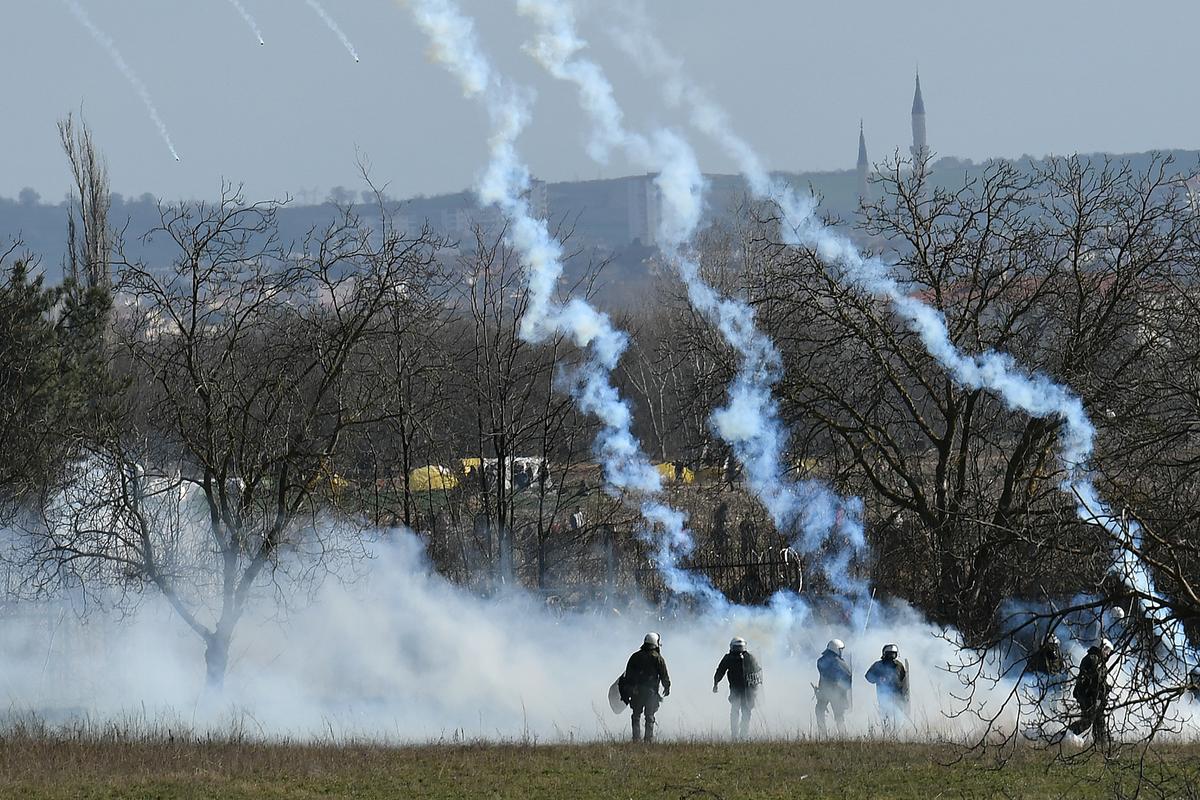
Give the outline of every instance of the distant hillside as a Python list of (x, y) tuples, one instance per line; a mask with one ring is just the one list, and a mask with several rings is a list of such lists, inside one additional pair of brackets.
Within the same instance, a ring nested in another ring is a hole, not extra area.
[[(623, 306), (640, 298), (651, 279), (644, 262), (655, 253), (654, 236), (657, 220), (652, 176), (640, 175), (614, 179), (537, 184), (530, 202), (551, 221), (572, 231), (572, 244), (593, 260), (609, 260), (602, 294), (610, 305)], [(43, 204), (34, 192), (25, 189), (17, 200), (0, 198), (0, 243), (20, 238), (27, 250), (39, 258), (43, 269), (51, 279), (60, 276), (66, 244), (66, 204)], [(427, 221), (437, 230), (459, 240), (469, 240), (474, 223), (493, 229), (500, 223), (495, 211), (480, 209), (470, 193), (457, 193), (392, 201), (403, 224), (415, 228)], [(130, 252), (150, 263), (164, 263), (172, 254), (166, 242), (141, 243), (141, 236), (159, 222), (155, 201), (149, 194), (133, 199), (114, 196), (110, 221), (125, 230)], [(809, 188), (822, 198), (823, 210), (848, 220), (857, 207), (855, 170), (782, 175), (795, 186)], [(356, 199), (353, 192), (339, 188), (331, 192), (330, 202), (314, 205), (289, 205), (279, 213), (283, 238), (299, 241), (310, 228), (328, 223), (334, 209), (331, 202), (346, 203)], [(722, 217), (743, 200), (747, 190), (740, 175), (709, 175), (708, 219)], [(952, 188), (981, 173), (987, 165), (953, 158), (943, 158), (932, 164), (933, 183)], [(1170, 150), (1180, 170), (1190, 168), (1200, 161), (1200, 150)], [(1152, 153), (1114, 155), (1092, 154), (1087, 157), (1128, 160), (1135, 168), (1147, 165)], [(1031, 157), (1019, 162), (1036, 163)]]

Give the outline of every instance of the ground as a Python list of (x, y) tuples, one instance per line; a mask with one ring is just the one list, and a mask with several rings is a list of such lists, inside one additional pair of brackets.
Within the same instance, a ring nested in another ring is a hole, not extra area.
[(230, 741), (124, 740), (122, 736), (74, 738), (5, 735), (0, 738), (0, 797), (49, 798), (259, 799), (264, 798), (497, 798), (503, 800), (622, 798), (921, 798), (927, 800), (943, 797), (1072, 798), (1113, 797), (1119, 781), (1128, 789), (1140, 763), (1153, 776), (1170, 767), (1174, 782), (1168, 790), (1147, 795), (1188, 796), (1183, 782), (1197, 781), (1200, 746), (1162, 748), (1145, 760), (1130, 752), (1108, 761), (1098, 757), (1078, 763), (1061, 763), (1046, 752), (1020, 746), (1001, 769), (993, 756), (957, 759), (958, 751), (950, 746), (869, 742), (673, 743), (639, 746), (622, 743), (547, 746), (468, 744), (413, 747), (387, 747), (359, 744), (290, 745)]

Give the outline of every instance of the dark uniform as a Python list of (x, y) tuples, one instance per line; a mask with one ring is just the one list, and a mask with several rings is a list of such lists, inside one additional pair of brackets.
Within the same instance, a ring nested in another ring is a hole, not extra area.
[(1063, 653), (1057, 637), (1048, 636), (1039, 648), (1027, 660), (1026, 669), (1032, 679), (1037, 692), (1036, 704), (1049, 708), (1065, 691), (1064, 684), (1066, 680), (1064, 676), (1068, 669), (1068, 662)]
[(761, 682), (761, 670), (755, 658), (746, 650), (728, 652), (720, 661), (714, 676), (714, 692), (722, 679), (728, 675), (730, 693), (729, 700), (731, 707), (730, 715), (731, 737), (735, 739), (748, 736), (752, 712), (755, 704), (757, 689)]
[(897, 712), (907, 717), (909, 698), (907, 688), (907, 669), (895, 655), (889, 655), (875, 662), (865, 675), (865, 679), (876, 687), (880, 712), (885, 721), (894, 721)]
[(832, 709), (833, 714), (839, 733), (844, 735), (846, 730), (844, 716), (850, 705), (850, 694), (852, 686), (852, 674), (850, 668), (840, 653), (827, 648), (817, 662), (819, 682), (816, 688), (816, 715), (817, 725), (821, 735), (827, 735), (826, 716), (827, 710)]
[(1070, 730), (1077, 735), (1081, 735), (1091, 727), (1093, 734), (1093, 739), (1096, 744), (1102, 744), (1108, 741), (1108, 734), (1106, 714), (1108, 696), (1111, 689), (1108, 678), (1107, 655), (1101, 646), (1092, 646), (1081, 662), (1073, 694), (1080, 707), (1081, 718), (1070, 725)]
[(630, 657), (619, 687), (624, 701), (632, 708), (632, 741), (640, 741), (642, 737), (641, 716), (645, 713), (645, 742), (653, 741), (655, 718), (660, 702), (659, 687), (661, 682), (664, 696), (670, 694), (670, 680), (666, 664), (658, 647), (645, 642), (641, 648)]

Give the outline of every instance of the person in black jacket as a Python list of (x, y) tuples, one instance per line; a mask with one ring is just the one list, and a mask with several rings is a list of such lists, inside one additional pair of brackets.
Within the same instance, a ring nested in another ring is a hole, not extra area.
[(1091, 728), (1095, 745), (1104, 744), (1109, 740), (1106, 713), (1108, 696), (1111, 690), (1108, 675), (1107, 662), (1112, 652), (1112, 643), (1107, 639), (1103, 639), (1099, 644), (1091, 647), (1080, 663), (1073, 694), (1080, 707), (1081, 717), (1069, 726), (1070, 731), (1080, 736)]
[(1068, 661), (1062, 650), (1058, 636), (1051, 632), (1046, 635), (1041, 645), (1026, 661), (1026, 670), (1033, 681), (1033, 687), (1037, 691), (1036, 703), (1050, 711), (1056, 702), (1064, 693), (1064, 684), (1067, 679)]
[(909, 701), (908, 676), (907, 667), (899, 659), (899, 652), (897, 644), (889, 644), (884, 646), (881, 659), (875, 662), (865, 675), (867, 681), (876, 686), (878, 703), (881, 717), (885, 724), (894, 724), (897, 720), (897, 714), (907, 717)]
[(746, 641), (739, 636), (730, 641), (730, 650), (721, 660), (714, 675), (713, 693), (717, 693), (720, 681), (728, 674), (729, 690), (731, 737), (735, 740), (748, 736), (752, 712), (755, 704), (757, 690), (762, 680), (762, 673), (757, 661), (746, 649)]
[(655, 716), (660, 704), (659, 688), (661, 683), (663, 697), (670, 694), (670, 680), (666, 663), (661, 653), (661, 639), (659, 634), (651, 632), (645, 635), (643, 646), (629, 658), (624, 674), (619, 683), (621, 698), (632, 709), (632, 741), (637, 742), (642, 740), (641, 716), (645, 714), (645, 742), (652, 742), (654, 737)]
[(829, 640), (825, 650), (817, 661), (819, 682), (814, 688), (816, 699), (816, 722), (821, 736), (827, 736), (826, 714), (828, 710), (832, 709), (839, 735), (846, 736), (845, 713), (850, 706), (852, 683), (852, 673), (842, 654), (846, 645), (840, 639)]

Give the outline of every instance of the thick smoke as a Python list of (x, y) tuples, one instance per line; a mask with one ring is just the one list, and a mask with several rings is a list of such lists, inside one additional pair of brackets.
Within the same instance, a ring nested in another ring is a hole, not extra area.
[(806, 554), (813, 555), (825, 548), (821, 564), (837, 590), (861, 597), (863, 584), (849, 575), (850, 559), (865, 546), (858, 502), (845, 503), (819, 481), (788, 481), (783, 461), (788, 436), (771, 389), (781, 376), (781, 358), (772, 341), (756, 326), (753, 309), (740, 299), (722, 296), (702, 278), (700, 267), (689, 248), (702, 219), (705, 181), (692, 148), (679, 136), (663, 129), (650, 139), (628, 130), (612, 87), (599, 65), (580, 54), (588, 45), (578, 36), (571, 8), (561, 0), (517, 0), (518, 10), (536, 21), (539, 33), (528, 51), (555, 77), (577, 85), (580, 103), (594, 126), (588, 153), (604, 162), (612, 149), (620, 149), (647, 170), (659, 172), (656, 182), (662, 197), (661, 237), (667, 254), (676, 267), (687, 290), (690, 303), (714, 325), (739, 356), (739, 368), (729, 388), (727, 404), (712, 414), (712, 427), (731, 448), (744, 470), (749, 489), (763, 502), (777, 529), (789, 536)]
[(641, 494), (641, 514), (653, 530), (644, 532), (656, 549), (655, 559), (672, 591), (698, 596), (711, 603), (722, 604), (726, 601), (705, 577), (677, 568), (678, 559), (689, 554), (694, 546), (682, 513), (655, 499), (662, 491), (662, 477), (643, 452), (632, 430), (632, 412), (612, 382), (611, 375), (627, 345), (626, 335), (614, 327), (609, 317), (578, 297), (560, 304), (554, 294), (563, 270), (563, 251), (544, 221), (532, 213), (527, 197), (532, 178), (517, 151), (516, 141), (530, 120), (531, 93), (498, 76), (478, 45), (473, 23), (450, 0), (414, 0), (410, 5), (414, 17), (431, 42), (432, 55), (459, 80), (465, 95), (484, 104), (492, 124), (489, 162), (476, 188), (482, 204), (495, 204), (508, 219), (507, 240), (525, 262), (530, 296), (519, 334), (528, 341), (540, 342), (560, 332), (588, 351), (587, 362), (571, 378), (571, 392), (582, 410), (596, 416), (602, 425), (594, 447), (611, 488)]
[[(401, 530), (385, 533), (364, 573), (353, 582), (328, 581), (282, 619), (273, 598), (251, 603), (235, 637), (224, 691), (218, 695), (204, 690), (203, 646), (156, 593), (128, 612), (78, 615), (80, 606), (69, 598), (53, 603), (12, 603), (3, 608), (4, 647), (0, 654), (0, 700), (9, 719), (34, 715), (52, 725), (132, 723), (133, 728), (225, 733), (238, 729), (252, 738), (318, 740), (359, 738), (396, 743), (477, 740), (585, 741), (628, 738), (628, 713), (613, 715), (606, 702), (607, 691), (648, 629), (661, 632), (673, 688), (659, 713), (660, 733), (668, 740), (728, 736), (727, 690), (711, 693), (713, 673), (732, 636), (744, 636), (766, 674), (750, 736), (774, 739), (816, 735), (812, 684), (817, 680), (815, 661), (829, 638), (844, 638), (854, 677), (853, 707), (847, 716), (849, 736), (895, 735), (907, 739), (973, 740), (990, 726), (979, 719), (1005, 710), (1004, 728), (1017, 724), (1016, 680), (968, 682), (957, 644), (930, 631), (920, 616), (903, 606), (876, 607), (878, 625), (865, 632), (811, 618), (798, 619), (769, 608), (744, 608), (664, 620), (646, 606), (592, 607), (560, 615), (521, 590), (482, 599), (446, 581), (427, 564), (418, 538)], [(881, 724), (873, 689), (862, 677), (886, 642), (897, 642), (911, 669), (912, 719), (890, 729)], [(1178, 708), (1183, 735), (1196, 736), (1195, 702)], [(1026, 702), (1020, 724), (1043, 724), (1046, 720)], [(1133, 735), (1139, 727), (1121, 727), (1123, 709), (1114, 709), (1122, 735)], [(1120, 673), (1117, 701), (1125, 694), (1128, 676)], [(283, 584), (278, 591), (295, 596), (301, 588)], [(968, 695), (973, 712), (962, 714)]]
[(134, 89), (144, 104), (150, 117), (175, 160), (180, 160), (166, 127), (155, 106), (145, 85), (122, 56), (112, 39), (95, 25), (89, 16), (76, 0), (64, 0), (75, 17), (88, 31), (96, 42), (107, 51), (117, 67)]
[(317, 0), (305, 0), (309, 6), (322, 20), (337, 37), (356, 62), (361, 61), (355, 48), (347, 36), (336, 22)]
[[(579, 741), (628, 737), (628, 713), (616, 717), (607, 706), (606, 693), (647, 630), (660, 631), (674, 684), (658, 716), (666, 738), (726, 737), (729, 707), (724, 686), (718, 696), (711, 693), (713, 673), (732, 636), (745, 636), (766, 677), (751, 735), (778, 738), (814, 734), (812, 682), (816, 681), (815, 661), (829, 637), (845, 638), (855, 677), (855, 706), (848, 719), (851, 736), (880, 732), (873, 689), (861, 679), (885, 642), (881, 631), (858, 633), (757, 608), (663, 620), (649, 607), (590, 608), (559, 616), (538, 599), (519, 591), (483, 599), (447, 582), (429, 567), (416, 535), (389, 531), (358, 581), (328, 581), (304, 604), (281, 618), (275, 600), (266, 597), (250, 606), (235, 636), (224, 692), (218, 696), (204, 690), (203, 646), (157, 594), (147, 595), (135, 610), (80, 617), (70, 598), (57, 603), (14, 603), (4, 608), (5, 647), (0, 652), (0, 699), (11, 718), (33, 713), (52, 724), (126, 719), (148, 727), (225, 732), (236, 726), (252, 737), (316, 739), (360, 737), (393, 742), (449, 741), (456, 739)], [(932, 636), (918, 617), (901, 608), (875, 610), (913, 668), (914, 721), (897, 732), (906, 738), (963, 737), (977, 731), (975, 722), (945, 718), (962, 686), (944, 667), (959, 658), (952, 643)], [(291, 596), (302, 589), (284, 584), (278, 591)]]
[[(739, 136), (722, 110), (684, 75), (680, 61), (671, 57), (641, 19), (616, 35), (628, 52), (637, 54), (639, 62), (661, 77), (664, 94), (672, 102), (687, 106), (692, 124), (715, 141), (737, 164), (755, 197), (772, 201), (781, 210), (781, 234), (785, 244), (813, 249), (825, 263), (839, 268), (841, 280), (888, 301), (910, 330), (919, 336), (928, 352), (961, 386), (991, 391), (1010, 408), (1041, 418), (1055, 418), (1064, 422), (1059, 455), (1067, 473), (1059, 488), (1074, 499), (1079, 520), (1103, 527), (1113, 539), (1113, 571), (1137, 597), (1156, 597), (1152, 576), (1136, 552), (1141, 549), (1140, 528), (1117, 518), (1096, 491), (1088, 464), (1093, 451), (1095, 430), (1078, 395), (1044, 375), (1027, 373), (1009, 354), (992, 351), (976, 354), (964, 353), (952, 342), (942, 313), (908, 293), (879, 258), (866, 258), (847, 236), (824, 225), (816, 214), (816, 201), (809, 195), (800, 195), (788, 184), (771, 176), (748, 142)], [(1159, 624), (1163, 638), (1171, 644), (1174, 656), (1187, 665), (1198, 661), (1181, 626), (1170, 620), (1170, 609), (1142, 601), (1142, 612)]]
[(257, 39), (259, 45), (266, 45), (256, 21), (253, 17), (238, 0), (230, 0), (230, 2), (238, 12)]

